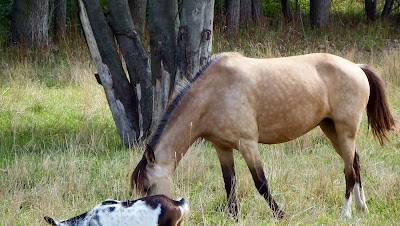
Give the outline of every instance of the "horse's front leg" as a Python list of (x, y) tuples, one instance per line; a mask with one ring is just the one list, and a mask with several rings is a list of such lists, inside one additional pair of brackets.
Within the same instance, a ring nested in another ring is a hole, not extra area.
[(258, 149), (258, 143), (255, 141), (245, 141), (240, 144), (238, 149), (244, 158), (249, 169), (251, 173), (256, 187), (260, 194), (265, 198), (273, 212), (274, 217), (277, 219), (282, 219), (285, 213), (281, 209), (275, 201), (272, 196), (269, 189), (268, 184), (263, 168)]
[(228, 209), (230, 216), (237, 220), (238, 220), (238, 207), (236, 193), (236, 183), (234, 165), (233, 149), (229, 148), (224, 148), (214, 144), (216, 150), (219, 158), (222, 170), (225, 187), (228, 203)]

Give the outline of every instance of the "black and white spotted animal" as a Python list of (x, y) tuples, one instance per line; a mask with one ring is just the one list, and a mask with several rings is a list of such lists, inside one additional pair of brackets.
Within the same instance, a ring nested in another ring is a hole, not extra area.
[(164, 225), (181, 226), (185, 217), (188, 213), (189, 207), (187, 200), (183, 198), (178, 200), (174, 200), (162, 195), (156, 195), (135, 200), (127, 201), (107, 200), (102, 203), (91, 210), (78, 216), (65, 220), (59, 222), (49, 217), (44, 217), (47, 223), (54, 226), (129, 226), (138, 225), (149, 226)]

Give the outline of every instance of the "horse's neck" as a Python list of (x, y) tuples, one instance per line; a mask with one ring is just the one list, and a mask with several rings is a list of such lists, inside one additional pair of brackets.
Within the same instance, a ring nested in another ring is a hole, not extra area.
[(194, 142), (198, 138), (200, 134), (199, 128), (197, 124), (197, 114), (188, 114), (181, 112), (176, 115), (172, 114), (163, 132), (160, 137), (155, 149), (154, 153), (158, 164), (167, 165), (173, 166), (173, 170), (174, 169), (188, 149)]

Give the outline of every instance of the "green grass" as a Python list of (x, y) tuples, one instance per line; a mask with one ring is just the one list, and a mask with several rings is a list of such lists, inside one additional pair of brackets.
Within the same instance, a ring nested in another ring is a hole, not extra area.
[[(93, 76), (95, 70), (83, 42), (81, 38), (72, 44), (69, 50), (61, 46), (52, 54), (24, 51), (17, 48), (4, 48), (0, 57), (0, 177), (0, 225), (44, 225), (43, 216), (49, 215), (57, 219), (72, 217), (89, 209), (108, 198), (124, 200), (138, 198), (129, 191), (129, 175), (141, 157), (143, 148), (139, 146), (128, 149), (123, 147), (120, 141), (101, 86), (97, 84)], [(278, 145), (260, 145), (260, 151), (273, 195), (287, 213), (287, 218), (281, 221), (275, 221), (266, 203), (256, 190), (247, 167), (239, 154), (235, 153), (240, 213), (239, 225), (397, 225), (400, 219), (400, 137), (392, 132), (390, 142), (384, 147), (380, 147), (367, 130), (364, 118), (357, 144), (361, 159), (361, 168), (369, 212), (366, 216), (356, 212), (353, 204), (353, 218), (346, 220), (340, 218), (345, 186), (342, 162), (320, 130), (316, 129), (298, 140)], [(385, 80), (392, 109), (396, 117), (400, 118), (400, 47), (386, 45), (386, 39), (392, 40), (399, 36), (396, 30), (378, 23), (370, 26), (361, 24), (357, 34), (349, 28), (355, 25), (337, 26), (324, 33), (312, 31), (298, 23), (287, 25), (278, 23), (269, 27), (258, 27), (231, 38), (234, 48), (250, 56), (274, 57), (322, 51), (337, 54), (359, 63), (368, 63), (378, 68)], [(236, 225), (235, 221), (227, 217), (225, 194), (221, 171), (216, 153), (208, 142), (200, 142), (190, 148), (176, 171), (174, 181), (177, 197), (188, 197), (191, 207), (191, 213), (186, 225)], [(217, 31), (214, 35), (214, 52), (229, 51), (229, 46), (223, 34)]]

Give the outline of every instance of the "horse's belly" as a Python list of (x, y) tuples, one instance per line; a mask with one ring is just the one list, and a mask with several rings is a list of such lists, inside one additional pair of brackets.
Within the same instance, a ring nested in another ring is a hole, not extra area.
[(269, 129), (264, 131), (261, 129), (259, 136), (259, 143), (270, 144), (274, 144), (287, 142), (295, 139), (305, 134), (317, 126), (319, 123), (318, 124), (311, 126), (299, 128), (287, 127), (280, 128), (274, 129)]
[(271, 130), (267, 132), (264, 132), (260, 133), (259, 139), (259, 143), (270, 144), (275, 144), (287, 142), (295, 139), (305, 134), (317, 126), (312, 126), (314, 127), (307, 129), (309, 130), (299, 130), (293, 131), (293, 129), (287, 129), (283, 128), (275, 130)]
[(281, 112), (280, 114), (276, 114), (272, 117), (265, 117), (258, 121), (259, 135), (259, 142), (267, 144), (273, 144), (286, 142), (297, 138), (305, 134), (320, 124), (323, 119), (329, 117), (328, 111), (323, 110), (323, 107), (315, 108), (305, 108), (299, 108), (289, 112)]

